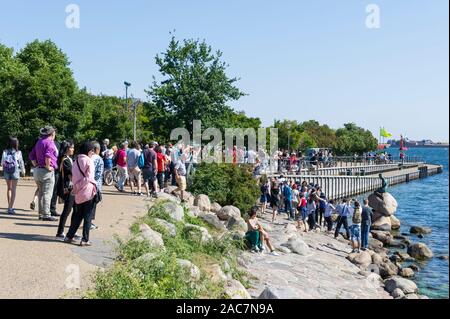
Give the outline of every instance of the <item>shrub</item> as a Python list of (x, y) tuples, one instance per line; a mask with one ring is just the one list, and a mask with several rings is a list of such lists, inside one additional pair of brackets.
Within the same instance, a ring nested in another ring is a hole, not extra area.
[(251, 165), (241, 165), (241, 166), (226, 164), (212, 164), (202, 163), (197, 169), (195, 174), (193, 183), (191, 189), (192, 193), (196, 195), (201, 194), (207, 194), (212, 202), (218, 202), (221, 206), (232, 205), (238, 207), (242, 213), (248, 212), (254, 204), (259, 195), (259, 188), (256, 181), (253, 177)]
[[(185, 222), (174, 222), (164, 211), (162, 206), (165, 202), (159, 202), (149, 209), (148, 213), (137, 221), (131, 228), (134, 235), (138, 235), (140, 224), (146, 223), (154, 230), (162, 234), (165, 245), (165, 251), (152, 247), (145, 241), (136, 240), (135, 237), (125, 242), (118, 239), (116, 260), (113, 266), (105, 271), (98, 271), (94, 277), (94, 288), (86, 293), (86, 297), (97, 299), (183, 299), (206, 298), (223, 298), (223, 285), (213, 284), (205, 274), (204, 268), (212, 264), (229, 265), (230, 273), (233, 278), (239, 280), (248, 287), (247, 274), (237, 268), (237, 256), (242, 245), (241, 241), (235, 241), (229, 236), (216, 237), (204, 244), (194, 236), (190, 236), (184, 223), (193, 223), (209, 229), (210, 233), (217, 235), (216, 231), (200, 219), (185, 216)], [(177, 263), (177, 259), (184, 259), (192, 261), (201, 271), (200, 280), (196, 281), (192, 280), (188, 271)], [(167, 220), (175, 225), (177, 230), (176, 236), (172, 236), (156, 222), (155, 217)], [(138, 258), (148, 253), (152, 253), (154, 257), (147, 260)]]

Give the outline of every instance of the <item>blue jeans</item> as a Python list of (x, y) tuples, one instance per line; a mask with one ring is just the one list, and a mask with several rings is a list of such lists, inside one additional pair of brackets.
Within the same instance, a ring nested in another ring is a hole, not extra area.
[(293, 212), (292, 205), (292, 201), (290, 200), (285, 200), (285, 210), (288, 215), (289, 218), (293, 218), (294, 220), (295, 216), (295, 213)]
[(364, 248), (368, 248), (369, 241), (369, 237), (370, 229), (371, 225), (369, 224), (364, 224), (364, 222), (361, 226), (361, 247)]

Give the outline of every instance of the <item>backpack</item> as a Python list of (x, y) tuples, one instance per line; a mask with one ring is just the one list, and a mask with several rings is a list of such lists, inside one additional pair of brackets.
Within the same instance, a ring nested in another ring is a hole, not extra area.
[(355, 209), (352, 219), (352, 223), (355, 224), (360, 224), (362, 221), (362, 216), (361, 209)]
[(145, 165), (145, 163), (144, 152), (142, 152), (138, 158), (138, 160), (137, 164), (140, 169), (143, 169)]
[(16, 172), (17, 166), (17, 161), (15, 156), (15, 152), (7, 151), (6, 154), (6, 156), (4, 160), (3, 165), (4, 172), (5, 172), (8, 174), (13, 174)]

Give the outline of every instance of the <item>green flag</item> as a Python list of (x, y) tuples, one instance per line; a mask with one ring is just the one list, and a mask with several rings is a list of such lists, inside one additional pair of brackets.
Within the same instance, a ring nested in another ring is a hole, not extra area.
[(384, 127), (383, 126), (380, 130), (380, 135), (383, 137), (388, 138), (392, 137), (392, 134), (386, 131)]

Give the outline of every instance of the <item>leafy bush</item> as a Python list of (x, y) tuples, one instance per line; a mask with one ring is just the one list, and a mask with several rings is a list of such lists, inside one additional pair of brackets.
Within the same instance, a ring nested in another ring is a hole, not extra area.
[(213, 163), (211, 164), (203, 163), (197, 168), (191, 190), (195, 195), (202, 194), (207, 194), (212, 202), (218, 202), (221, 206), (230, 205), (238, 207), (242, 213), (249, 211), (259, 196), (259, 188), (256, 181), (253, 177), (251, 165), (242, 165), (240, 166), (228, 164), (219, 164)]
[[(147, 214), (136, 222), (131, 228), (133, 234), (138, 235), (140, 224), (146, 223), (154, 230), (162, 234), (165, 245), (165, 251), (151, 247), (146, 241), (141, 241), (133, 238), (126, 242), (118, 239), (116, 263), (105, 271), (98, 271), (94, 278), (95, 287), (86, 294), (86, 298), (103, 299), (184, 299), (207, 298), (223, 298), (223, 285), (212, 283), (203, 270), (214, 263), (222, 266), (226, 263), (229, 267), (229, 272), (233, 278), (238, 280), (248, 287), (249, 283), (245, 272), (238, 269), (237, 262), (237, 256), (242, 243), (234, 240), (228, 236), (214, 237), (214, 239), (206, 243), (202, 243), (196, 236), (190, 236), (183, 222), (174, 222), (165, 212), (162, 206), (165, 202), (159, 202), (152, 207)], [(196, 281), (192, 280), (188, 271), (177, 263), (177, 259), (185, 259), (194, 263), (201, 271), (200, 280)], [(155, 218), (160, 218), (175, 224), (177, 231), (176, 236), (172, 236), (156, 222)], [(185, 215), (185, 223), (192, 223), (207, 228), (212, 235), (218, 235), (215, 230), (201, 220)], [(148, 253), (154, 254), (155, 258), (147, 260), (137, 259)]]

